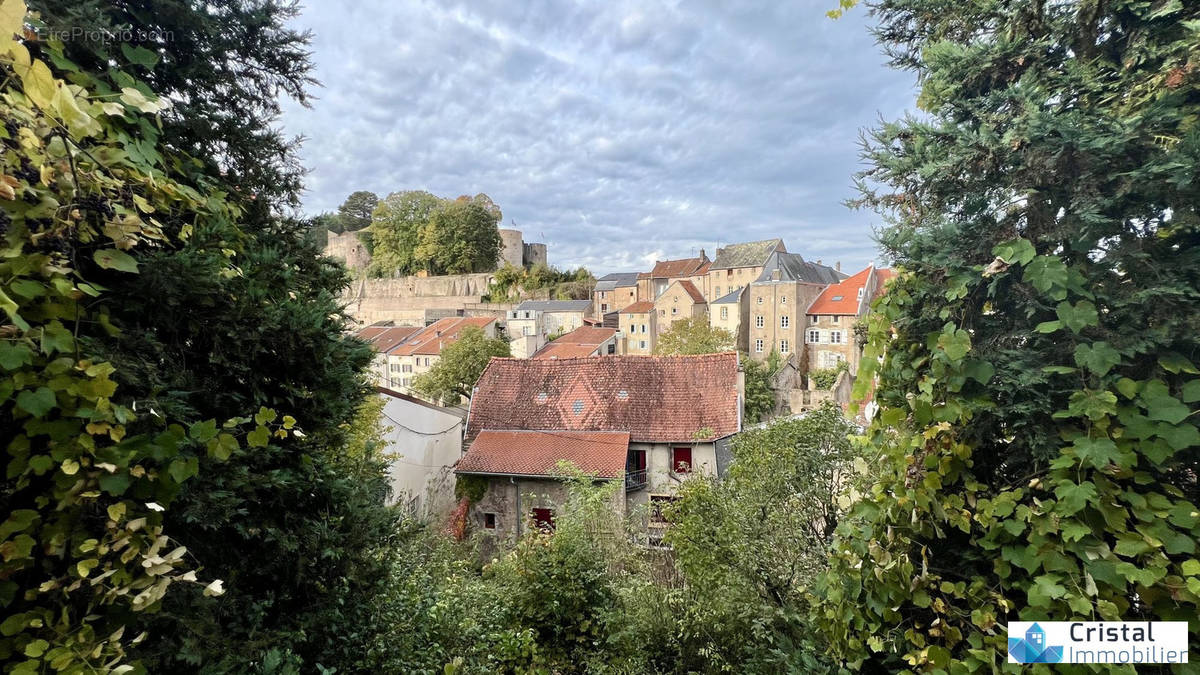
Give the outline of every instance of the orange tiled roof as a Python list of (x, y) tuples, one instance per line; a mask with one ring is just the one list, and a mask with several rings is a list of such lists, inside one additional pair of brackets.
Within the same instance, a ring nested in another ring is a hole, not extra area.
[(658, 261), (650, 273), (651, 278), (675, 278), (693, 276), (706, 273), (710, 262), (705, 258), (697, 257), (684, 259), (664, 261)]
[(444, 347), (457, 340), (462, 329), (471, 326), (482, 328), (496, 320), (486, 317), (450, 317), (441, 319), (415, 333), (406, 340), (391, 349), (388, 353), (393, 355), (404, 356), (417, 354), (424, 355), (438, 355)]
[(876, 269), (876, 295), (880, 294), (883, 292), (886, 282), (895, 277), (897, 273), (892, 269), (886, 268)]
[(694, 303), (705, 304), (705, 299), (703, 295), (690, 280), (682, 280), (675, 283), (679, 283), (692, 299)]
[(599, 346), (613, 337), (616, 329), (593, 326), (583, 326), (569, 333), (563, 335), (546, 345), (531, 357), (535, 359), (558, 359), (591, 356)]
[(627, 432), (566, 431), (545, 430), (485, 430), (478, 434), (456, 466), (456, 473), (465, 473), (534, 476), (558, 476), (557, 464), (561, 460), (567, 460), (586, 473), (593, 473), (602, 478), (620, 478), (624, 472), (630, 436)]
[(618, 313), (624, 314), (647, 313), (654, 311), (654, 304), (650, 301), (640, 301), (627, 306)]
[(554, 360), (493, 358), (481, 376), (472, 397), (467, 434), (468, 439), (486, 430), (628, 431), (633, 442), (691, 442), (725, 437), (740, 431), (740, 403), (737, 386), (738, 355), (733, 352), (689, 356), (601, 356)]
[(392, 327), (387, 327), (373, 338), (370, 342), (377, 352), (385, 353), (421, 330), (421, 328), (412, 326), (394, 326)]
[(808, 307), (807, 314), (818, 315), (857, 315), (860, 303), (859, 290), (865, 287), (874, 268), (870, 266), (838, 283), (826, 287)]
[(365, 341), (371, 342), (376, 337), (392, 326), (380, 325), (371, 325), (362, 328), (356, 332), (356, 336)]

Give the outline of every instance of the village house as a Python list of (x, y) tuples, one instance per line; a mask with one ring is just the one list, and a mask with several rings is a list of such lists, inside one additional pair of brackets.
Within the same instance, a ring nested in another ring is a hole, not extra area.
[(384, 429), (385, 454), (389, 462), (387, 473), (391, 492), (388, 503), (402, 505), (414, 516), (421, 518), (437, 517), (450, 509), (454, 502), (454, 465), (461, 456), (464, 410), (439, 406), (390, 389), (380, 388), (379, 395), (384, 401), (380, 426)]
[(653, 352), (657, 330), (656, 312), (652, 301), (640, 301), (619, 311), (619, 328), (621, 335), (618, 345), (618, 352), (622, 354), (639, 355), (649, 355)]
[(540, 300), (522, 302), (507, 314), (506, 330), (510, 340), (510, 350), (515, 358), (528, 358), (547, 343), (551, 337), (561, 335), (585, 325), (585, 318), (591, 314), (592, 301), (588, 300)]
[(412, 380), (417, 376), (428, 371), (438, 360), (444, 347), (458, 340), (463, 329), (473, 326), (481, 329), (486, 337), (496, 338), (497, 323), (495, 319), (484, 317), (458, 317), (441, 319), (426, 327), (419, 329), (386, 351), (387, 381), (388, 388), (404, 393), (411, 393)]
[(616, 329), (598, 326), (583, 326), (554, 340), (543, 347), (531, 357), (535, 359), (549, 359), (574, 358), (598, 355), (608, 355), (616, 353)]
[(638, 301), (637, 288), (638, 273), (612, 273), (598, 279), (592, 293), (593, 301), (592, 316), (602, 319), (607, 314), (618, 311), (631, 304)]
[(456, 468), (457, 475), (487, 481), (482, 497), (470, 506), (469, 519), (475, 528), (504, 537), (517, 536), (529, 526), (552, 527), (556, 511), (563, 502), (558, 461), (566, 460), (600, 480), (623, 480), (624, 492), (612, 506), (624, 515), (645, 508), (649, 542), (660, 541), (665, 526), (656, 508), (673, 497), (680, 485), (694, 475), (718, 476), (729, 461), (728, 443), (742, 425), (743, 384), (736, 352), (690, 356), (648, 357), (607, 356), (552, 360), (491, 359), (472, 395), (465, 440), (468, 448)]
[(747, 351), (749, 304), (749, 293), (745, 287), (740, 287), (710, 303), (708, 315), (709, 323), (712, 328), (725, 330), (735, 337), (735, 343), (736, 349), (743, 352)]
[(855, 324), (859, 318), (866, 314), (872, 301), (883, 292), (885, 282), (893, 276), (892, 270), (876, 268), (873, 264), (836, 284), (828, 286), (807, 306), (804, 338), (809, 370), (837, 367), (841, 363), (846, 363), (851, 376), (857, 373), (861, 352), (854, 333)]
[(766, 360), (773, 351), (787, 359), (794, 351), (799, 353), (797, 365), (803, 373), (808, 368), (803, 347), (804, 311), (829, 285), (839, 283), (843, 277), (836, 269), (803, 260), (802, 255), (773, 250), (766, 259), (758, 277), (749, 284), (749, 302), (748, 353), (753, 359)]
[[(370, 370), (373, 382), (379, 386), (392, 386), (391, 381), (393, 374), (389, 372), (387, 352), (421, 329), (416, 326), (394, 326), (389, 324), (380, 323), (368, 326), (357, 331), (356, 336), (370, 344), (375, 351)], [(398, 371), (394, 378), (399, 379)]]
[(669, 330), (676, 321), (687, 318), (703, 316), (707, 311), (707, 306), (704, 296), (691, 280), (681, 279), (673, 282), (667, 288), (654, 302), (654, 309), (657, 314), (657, 335), (661, 335)]
[(658, 261), (649, 273), (638, 274), (638, 301), (653, 301), (663, 294), (674, 280), (686, 280), (690, 281), (703, 291), (706, 286), (708, 270), (710, 262), (702, 248), (698, 257), (664, 261)]
[(710, 302), (728, 294), (736, 289), (746, 287), (760, 276), (770, 255), (775, 252), (786, 252), (783, 241), (777, 238), (760, 241), (732, 244), (717, 249), (716, 257), (708, 268), (706, 281), (707, 287), (700, 286), (705, 292), (705, 296)]

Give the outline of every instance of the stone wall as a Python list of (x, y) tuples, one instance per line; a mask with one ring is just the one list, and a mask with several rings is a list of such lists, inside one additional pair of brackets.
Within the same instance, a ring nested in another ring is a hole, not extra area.
[(522, 267), (524, 263), (524, 248), (522, 232), (511, 229), (498, 229), (501, 240), (501, 248), (497, 265), (499, 268), (506, 264), (506, 263), (518, 268)]
[(342, 260), (347, 267), (352, 270), (358, 270), (365, 269), (370, 261), (370, 256), (365, 247), (357, 236), (357, 232), (346, 232), (339, 234), (329, 232), (328, 237), (328, 242), (324, 250), (325, 255)]
[[(382, 321), (393, 321), (400, 325), (423, 325), (433, 316), (457, 315), (486, 316), (491, 314), (484, 312), (465, 314), (468, 307), (479, 311), (482, 298), (494, 277), (491, 273), (422, 277), (412, 276), (384, 279), (357, 279), (342, 299), (347, 303), (347, 311), (359, 323), (364, 325)], [(496, 310), (501, 317), (504, 310)]]

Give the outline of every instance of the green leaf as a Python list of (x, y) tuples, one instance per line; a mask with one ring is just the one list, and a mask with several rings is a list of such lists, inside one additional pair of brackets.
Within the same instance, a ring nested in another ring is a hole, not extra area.
[(1081, 461), (1096, 468), (1104, 468), (1111, 464), (1118, 463), (1121, 458), (1121, 454), (1112, 440), (1108, 438), (1080, 438), (1075, 441), (1073, 447)]
[(192, 424), (189, 429), (189, 437), (194, 441), (200, 443), (206, 443), (217, 435), (217, 428), (215, 420), (211, 419)]
[(1181, 392), (1182, 400), (1187, 403), (1191, 403), (1200, 401), (1200, 378), (1188, 381), (1182, 388)]
[(1137, 394), (1139, 387), (1138, 383), (1131, 379), (1123, 376), (1115, 385), (1118, 391), (1127, 399), (1133, 399)]
[(5, 340), (0, 342), (0, 366), (7, 370), (16, 370), (24, 366), (32, 363), (32, 351), (26, 345)]
[(1187, 559), (1181, 565), (1181, 570), (1184, 575), (1191, 576), (1200, 576), (1200, 560), (1194, 559)]
[(1032, 243), (1028, 239), (1019, 238), (1014, 240), (1000, 244), (994, 247), (992, 251), (994, 256), (999, 257), (1009, 264), (1018, 263), (1023, 265), (1030, 263), (1036, 255), (1036, 251)]
[(1200, 374), (1190, 360), (1182, 355), (1175, 352), (1169, 352), (1159, 358), (1159, 364), (1166, 370), (1171, 373), (1175, 373), (1184, 372), (1190, 374)]
[(24, 390), (17, 395), (16, 401), (17, 407), (38, 418), (45, 416), (56, 404), (56, 398), (54, 392), (47, 387), (43, 386), (34, 391)]
[(36, 639), (27, 644), (24, 649), (24, 655), (31, 658), (38, 658), (42, 656), (49, 647), (49, 643), (43, 639)]
[(118, 471), (112, 474), (103, 474), (98, 478), (98, 482), (100, 489), (109, 494), (115, 496), (120, 496), (127, 490), (132, 481), (132, 476), (126, 471)]
[(1062, 321), (1054, 320), (1039, 323), (1035, 328), (1035, 332), (1046, 334), (1058, 331), (1062, 326)]
[(132, 273), (138, 273), (138, 265), (136, 261), (133, 257), (126, 253), (117, 249), (101, 249), (94, 252), (93, 258), (98, 265), (103, 268), (110, 269)]
[(1098, 313), (1094, 304), (1088, 300), (1083, 300), (1073, 305), (1065, 301), (1058, 304), (1056, 308), (1057, 315), (1062, 324), (1076, 334), (1085, 327), (1098, 325)]
[(1074, 355), (1075, 361), (1078, 366), (1086, 368), (1098, 376), (1103, 376), (1121, 362), (1121, 354), (1101, 340), (1092, 344), (1081, 344), (1076, 347)]
[(259, 411), (254, 417), (254, 421), (259, 425), (265, 425), (273, 421), (277, 418), (277, 414), (275, 410), (264, 407), (260, 407)]
[(172, 461), (168, 468), (168, 472), (177, 483), (181, 483), (198, 473), (198, 459), (194, 457), (185, 459), (181, 458)]
[(1026, 266), (1022, 281), (1030, 283), (1039, 291), (1043, 293), (1049, 292), (1055, 300), (1061, 300), (1065, 297), (1068, 278), (1067, 268), (1060, 258), (1056, 256), (1037, 256)]
[(267, 447), (270, 437), (270, 430), (264, 426), (259, 426), (247, 434), (247, 444), (251, 447)]
[(127, 42), (121, 42), (121, 50), (123, 54), (130, 63), (142, 66), (148, 69), (153, 69), (158, 61), (158, 55), (148, 49), (141, 47), (131, 47)]
[[(1072, 516), (1084, 508), (1097, 497), (1094, 483), (1088, 481), (1078, 484), (1067, 481), (1063, 481), (1055, 490), (1055, 494), (1059, 501), (1055, 511), (1065, 516)], [(1084, 527), (1090, 533), (1090, 528)]]
[(221, 461), (227, 460), (239, 447), (237, 439), (229, 433), (222, 433), (218, 436), (208, 442), (208, 452), (210, 456)]
[(1176, 398), (1171, 396), (1165, 383), (1156, 379), (1146, 383), (1140, 396), (1147, 410), (1147, 416), (1153, 420), (1162, 421), (1172, 424), (1178, 424), (1188, 417), (1190, 413), (1190, 409)]
[(971, 344), (969, 333), (967, 331), (960, 329), (955, 330), (952, 324), (949, 324), (939, 336), (937, 343), (938, 348), (942, 349), (951, 360), (956, 362), (962, 360), (970, 350)]

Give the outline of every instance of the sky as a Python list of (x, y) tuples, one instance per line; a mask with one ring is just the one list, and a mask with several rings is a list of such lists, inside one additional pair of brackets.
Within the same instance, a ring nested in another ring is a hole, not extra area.
[(859, 154), (859, 132), (911, 109), (916, 95), (912, 74), (889, 69), (867, 29), (870, 19), (862, 6), (835, 21), (824, 16), (836, 0), (715, 1), (599, 0), (472, 1), (310, 0), (295, 25), (312, 31), (315, 77), (322, 83), (309, 109), (287, 101), (281, 123), (286, 133), (308, 137), (300, 153), (309, 172), (303, 210), (311, 215), (336, 208), (351, 191), (366, 189), (379, 195), (419, 188), (444, 197), (485, 193), (503, 210), (503, 227), (522, 230), (525, 241), (546, 242), (552, 266), (586, 266), (595, 273), (648, 270), (656, 260), (689, 257), (728, 243), (782, 237), (789, 251), (852, 271), (882, 260), (871, 234), (881, 221), (874, 212), (849, 210), (842, 202), (855, 195), (851, 176), (863, 167)]

